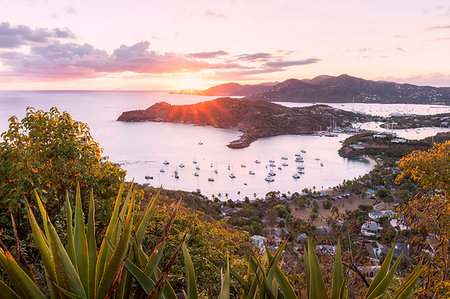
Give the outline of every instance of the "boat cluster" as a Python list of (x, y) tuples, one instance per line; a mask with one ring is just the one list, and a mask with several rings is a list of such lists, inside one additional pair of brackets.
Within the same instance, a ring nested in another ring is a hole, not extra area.
[[(265, 167), (268, 171), (265, 181), (270, 182), (274, 182), (277, 174), (275, 170), (281, 170), (285, 167), (289, 166), (289, 158), (283, 155), (281, 158), (280, 166), (277, 166), (275, 160), (269, 160)], [(296, 171), (291, 177), (296, 180), (301, 178), (301, 175), (305, 174), (304, 159), (301, 155), (306, 153), (305, 149), (294, 155), (293, 162), (296, 166)], [(214, 182), (215, 180), (213, 173), (216, 175), (220, 174), (217, 168), (218, 167), (214, 167), (213, 163), (210, 163), (211, 172), (211, 176), (208, 177), (208, 182)], [(173, 172), (173, 176), (176, 180), (180, 178), (178, 168), (185, 168), (185, 164), (179, 163)], [(199, 177), (200, 175), (200, 167), (197, 161), (195, 160), (192, 162), (195, 166), (195, 171), (192, 176)], [(164, 167), (170, 165), (170, 161), (164, 160), (163, 163), (163, 168), (160, 169), (160, 173), (164, 173), (167, 171)], [(231, 179), (235, 179), (236, 175), (233, 173), (230, 165), (228, 165), (229, 177)], [(257, 174), (253, 170), (249, 170), (247, 174), (253, 176)], [(261, 160), (254, 160), (254, 164), (261, 164)], [(148, 180), (153, 179), (153, 176), (148, 176), (148, 175), (144, 178)], [(245, 168), (248, 167), (244, 164), (240, 164), (241, 168)], [(323, 166), (322, 162), (320, 166)], [(245, 182), (244, 185), (248, 185)]]

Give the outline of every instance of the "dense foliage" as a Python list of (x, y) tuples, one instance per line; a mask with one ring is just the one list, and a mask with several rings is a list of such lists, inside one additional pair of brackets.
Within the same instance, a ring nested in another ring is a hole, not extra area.
[[(52, 107), (49, 111), (38, 110), (28, 107), (24, 118), (20, 120), (13, 115), (9, 120), (9, 130), (1, 134), (2, 140), (0, 144), (0, 210), (2, 214), (0, 221), (1, 226), (10, 227), (9, 217), (4, 217), (8, 209), (12, 209), (21, 227), (21, 215), (25, 214), (24, 203), (24, 198), (32, 198), (34, 190), (39, 190), (49, 214), (52, 216), (59, 211), (63, 205), (66, 192), (69, 192), (72, 199), (77, 182), (81, 185), (82, 190), (88, 190), (91, 186), (99, 199), (96, 203), (97, 209), (101, 214), (105, 215), (111, 210), (111, 201), (125, 175), (125, 171), (104, 160), (101, 156), (102, 150), (92, 137), (87, 124), (73, 120), (67, 112), (61, 112)], [(101, 220), (102, 215), (98, 215)]]
[(407, 156), (403, 157), (399, 162), (399, 166), (404, 170), (397, 178), (397, 183), (407, 178), (418, 181), (425, 190), (426, 194), (418, 195), (401, 206), (401, 214), (404, 220), (411, 228), (415, 236), (414, 240), (415, 246), (421, 250), (425, 250), (430, 252), (430, 263), (426, 271), (426, 279), (423, 287), (422, 294), (426, 297), (431, 296), (446, 297), (450, 296), (450, 285), (449, 281), (450, 277), (450, 197), (450, 140), (439, 144), (435, 144), (433, 148), (427, 151), (416, 151)]

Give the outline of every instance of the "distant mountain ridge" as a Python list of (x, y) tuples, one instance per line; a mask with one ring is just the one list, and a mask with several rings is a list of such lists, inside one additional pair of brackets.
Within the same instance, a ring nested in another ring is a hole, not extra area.
[(422, 104), (443, 104), (450, 105), (450, 88), (444, 87), (418, 86), (410, 84), (401, 84), (393, 82), (367, 80), (354, 77), (345, 74), (336, 77), (330, 76), (319, 76), (313, 79), (306, 79), (302, 80), (294, 79), (290, 79), (273, 86), (269, 90), (250, 96), (249, 99), (259, 100), (297, 102), (324, 102), (328, 103), (345, 102), (372, 103), (399, 103)]
[(236, 83), (228, 83), (222, 84), (203, 90), (186, 89), (178, 92), (172, 92), (170, 93), (212, 96), (244, 96), (254, 100), (262, 100), (278, 102), (311, 102), (334, 103), (342, 102), (373, 103), (382, 103), (429, 104), (441, 104), (450, 105), (450, 87), (442, 87), (420, 86), (409, 84), (403, 84), (392, 82), (367, 80), (343, 74), (339, 76), (332, 76), (324, 75), (318, 76), (312, 79), (289, 79), (280, 83), (266, 83), (255, 85), (243, 85)]
[(253, 85), (244, 85), (234, 82), (226, 83), (214, 86), (205, 90), (186, 89), (179, 91), (173, 91), (169, 93), (171, 94), (199, 95), (204, 96), (249, 96), (269, 90), (275, 83), (265, 83)]

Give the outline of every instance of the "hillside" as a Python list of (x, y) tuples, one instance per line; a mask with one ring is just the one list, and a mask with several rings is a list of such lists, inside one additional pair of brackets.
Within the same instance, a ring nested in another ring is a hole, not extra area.
[(251, 101), (246, 99), (226, 98), (219, 98), (214, 100), (190, 105), (173, 105), (163, 102), (155, 104), (147, 109), (123, 112), (118, 121), (134, 122), (145, 121), (182, 123), (237, 130), (243, 133), (239, 140), (231, 142), (228, 146), (232, 148), (241, 148), (246, 147), (258, 138), (286, 134), (311, 134), (318, 130), (325, 129), (330, 124), (330, 120), (335, 120), (337, 126), (344, 128), (350, 126), (352, 122), (369, 120), (370, 116), (355, 113), (333, 108), (326, 105), (317, 105), (299, 108), (290, 108), (266, 101)]
[(211, 87), (205, 90), (186, 89), (179, 91), (173, 91), (169, 94), (184, 94), (189, 95), (212, 96), (248, 96), (266, 91), (270, 89), (274, 84), (272, 83), (266, 83), (255, 85), (240, 85), (242, 84), (232, 82), (218, 85)]
[(425, 104), (443, 104), (450, 105), (450, 88), (423, 86), (419, 86), (408, 84), (400, 84), (393, 82), (365, 80), (344, 74), (336, 77), (330, 76), (319, 76), (313, 79), (307, 80), (290, 79), (275, 85), (268, 90), (251, 96), (250, 99), (257, 100), (297, 102), (326, 102), (330, 103), (343, 102), (376, 103), (402, 103)]

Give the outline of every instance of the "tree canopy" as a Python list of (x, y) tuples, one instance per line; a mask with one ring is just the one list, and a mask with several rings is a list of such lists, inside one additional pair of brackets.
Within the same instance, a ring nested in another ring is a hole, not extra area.
[(20, 120), (15, 116), (10, 117), (8, 130), (1, 134), (0, 151), (0, 208), (3, 212), (9, 208), (20, 213), (24, 198), (32, 199), (32, 193), (36, 190), (46, 200), (46, 207), (50, 214), (62, 207), (66, 193), (75, 189), (78, 182), (86, 193), (92, 187), (96, 195), (101, 199), (106, 199), (106, 201), (96, 201), (105, 212), (109, 210), (109, 204), (126, 172), (101, 157), (102, 150), (92, 137), (87, 124), (73, 120), (69, 113), (60, 111), (56, 108), (52, 108), (48, 111), (38, 110), (28, 107), (24, 118)]
[(423, 251), (430, 252), (429, 265), (426, 271), (422, 294), (431, 297), (436, 296), (444, 298), (450, 296), (450, 285), (449, 281), (450, 275), (450, 202), (449, 198), (450, 192), (450, 141), (434, 145), (429, 151), (416, 151), (402, 158), (398, 165), (403, 171), (397, 178), (395, 182), (399, 183), (406, 178), (410, 178), (419, 182), (427, 194), (420, 194), (406, 202), (400, 208), (401, 217), (415, 233), (416, 237), (413, 245)]

